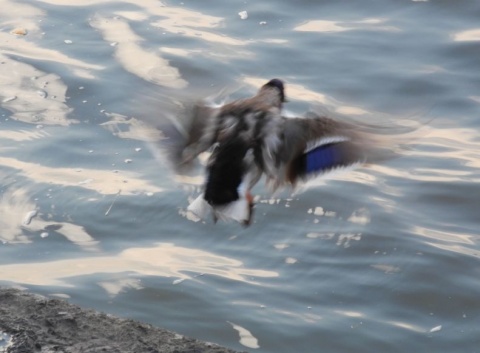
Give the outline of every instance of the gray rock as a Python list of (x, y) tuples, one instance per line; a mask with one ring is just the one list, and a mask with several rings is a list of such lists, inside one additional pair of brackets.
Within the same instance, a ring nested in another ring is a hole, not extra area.
[(0, 288), (0, 330), (12, 336), (13, 343), (5, 352), (10, 353), (48, 353), (52, 352), (61, 353), (98, 353), (102, 352), (121, 353), (127, 352), (144, 353), (235, 353), (235, 351), (212, 344), (185, 337), (170, 331), (132, 320), (120, 318), (93, 310), (84, 309), (60, 299), (50, 299), (37, 295), (24, 292), (16, 289)]

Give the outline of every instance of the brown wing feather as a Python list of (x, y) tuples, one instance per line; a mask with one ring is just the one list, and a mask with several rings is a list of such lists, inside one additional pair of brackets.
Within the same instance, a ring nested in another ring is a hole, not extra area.
[(300, 159), (304, 157), (306, 151), (309, 145), (313, 144), (317, 141), (324, 139), (342, 137), (351, 141), (348, 147), (354, 146), (351, 144), (358, 140), (352, 126), (314, 113), (308, 113), (305, 118), (284, 118), (284, 131), (282, 137), (282, 145), (278, 151), (279, 165), (284, 163), (284, 174), (285, 182), (295, 185), (304, 172), (301, 168)]

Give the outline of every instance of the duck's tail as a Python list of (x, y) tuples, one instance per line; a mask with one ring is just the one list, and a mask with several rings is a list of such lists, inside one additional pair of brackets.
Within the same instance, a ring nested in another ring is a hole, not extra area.
[(201, 194), (192, 202), (190, 204), (187, 208), (187, 211), (191, 212), (195, 215), (201, 219), (205, 219), (206, 218), (208, 214), (212, 209), (211, 205), (204, 199), (204, 195), (202, 194)]
[(244, 197), (242, 197), (237, 200), (230, 203), (224, 206), (215, 207), (214, 212), (214, 216), (219, 219), (223, 221), (228, 221), (232, 220), (236, 221), (245, 225), (249, 225), (251, 220), (252, 204)]
[(212, 207), (204, 198), (204, 194), (200, 194), (188, 207), (187, 210), (191, 212), (201, 219), (205, 219), (208, 215), (211, 212), (215, 220), (228, 221), (235, 221), (249, 226), (251, 220), (253, 204), (248, 199), (242, 195), (239, 199), (225, 205)]

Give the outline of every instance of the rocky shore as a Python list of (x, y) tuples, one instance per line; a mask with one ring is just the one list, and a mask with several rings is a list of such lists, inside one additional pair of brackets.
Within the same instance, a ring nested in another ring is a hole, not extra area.
[(176, 333), (133, 320), (120, 318), (93, 310), (83, 309), (64, 300), (52, 299), (14, 289), (0, 288), (0, 353), (23, 353), (46, 352), (79, 353), (110, 352), (119, 353), (156, 353), (236, 353), (235, 351), (210, 343), (202, 342), (195, 339), (185, 337)]

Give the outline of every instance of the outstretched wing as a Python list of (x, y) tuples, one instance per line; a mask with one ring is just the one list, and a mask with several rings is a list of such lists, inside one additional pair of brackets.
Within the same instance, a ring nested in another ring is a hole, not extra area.
[(193, 103), (189, 102), (183, 102), (170, 112), (163, 112), (164, 118), (160, 128), (166, 138), (160, 142), (161, 149), (175, 169), (185, 171), (183, 167), (187, 166), (200, 154), (211, 148), (217, 141), (219, 133), (223, 127), (223, 118), (221, 112), (221, 107), (214, 106), (203, 101)]
[(298, 179), (305, 180), (312, 177), (339, 169), (352, 167), (365, 162), (365, 156), (359, 146), (353, 142), (349, 137), (342, 135), (322, 138), (316, 141), (312, 141), (311, 147), (307, 147), (304, 151), (291, 162), (289, 170), (289, 177), (293, 184)]
[(193, 106), (188, 108), (184, 113), (186, 122), (185, 131), (185, 141), (183, 146), (182, 146), (181, 163), (188, 163), (201, 153), (209, 149), (217, 140), (219, 122), (220, 108), (208, 105), (204, 102), (196, 102)]
[(294, 185), (299, 181), (304, 181), (310, 178), (339, 169), (351, 167), (365, 162), (366, 156), (361, 137), (353, 131), (353, 126), (332, 120), (328, 118), (310, 114), (307, 118), (301, 118), (285, 119), (283, 144), (279, 152), (285, 165), (286, 181)]

